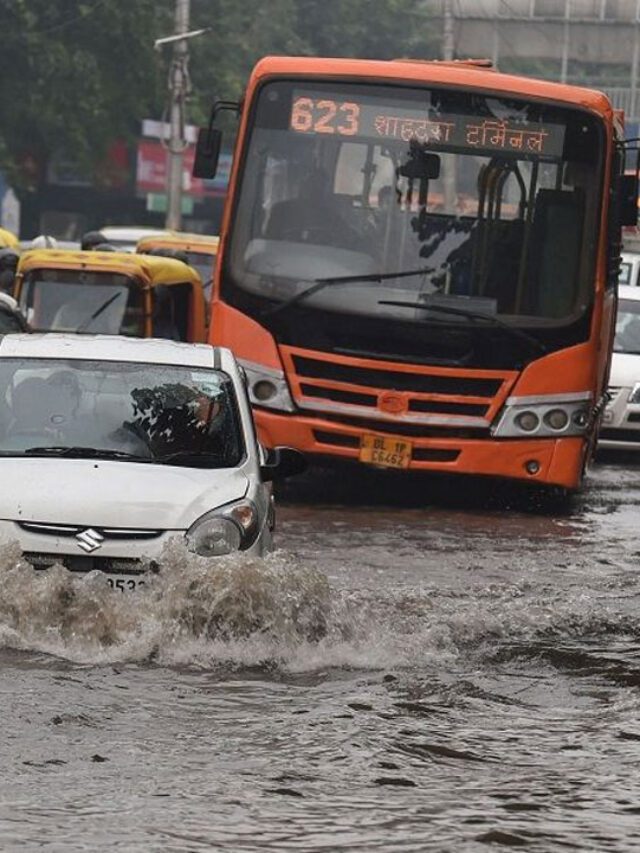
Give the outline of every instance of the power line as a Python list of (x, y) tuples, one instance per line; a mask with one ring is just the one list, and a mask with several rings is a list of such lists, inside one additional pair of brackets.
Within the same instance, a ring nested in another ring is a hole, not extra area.
[(83, 14), (68, 19), (43, 30), (37, 31), (27, 31), (28, 36), (40, 36), (72, 26), (77, 23), (83, 21), (94, 13), (99, 7), (104, 6), (107, 0), (96, 0), (93, 6)]

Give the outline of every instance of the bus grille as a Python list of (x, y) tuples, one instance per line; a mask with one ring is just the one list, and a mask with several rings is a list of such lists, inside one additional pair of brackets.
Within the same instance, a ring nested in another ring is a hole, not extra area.
[(440, 428), (445, 433), (467, 429), (487, 434), (490, 425), (500, 410), (518, 375), (515, 371), (476, 370), (419, 365), (408, 365), (305, 350), (299, 348), (282, 346), (280, 351), (297, 408), (325, 415), (336, 422), (348, 418), (353, 424), (372, 429), (387, 427), (385, 431), (403, 433), (403, 428), (412, 427), (423, 435), (427, 427)]

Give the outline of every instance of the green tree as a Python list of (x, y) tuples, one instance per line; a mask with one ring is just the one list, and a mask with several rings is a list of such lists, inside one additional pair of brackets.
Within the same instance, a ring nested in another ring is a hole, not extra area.
[(62, 3), (49, 0), (0, 0), (0, 18), (3, 24), (2, 71), (0, 78), (0, 165), (19, 189), (38, 184), (51, 154), (59, 150), (90, 168), (102, 159), (113, 139), (138, 132), (140, 120), (157, 106), (162, 80), (160, 59), (152, 49), (158, 28), (165, 30), (172, 25), (168, 5), (147, 0), (125, 3), (114, 0), (66, 0)]
[(396, 57), (434, 58), (438, 56), (440, 35), (434, 32), (432, 22), (424, 14), (424, 0), (243, 0), (192, 0), (194, 26), (211, 28), (211, 32), (193, 41), (190, 48), (193, 83), (192, 118), (202, 122), (214, 97), (239, 98), (252, 67), (261, 56), (272, 54), (363, 57), (385, 59)]

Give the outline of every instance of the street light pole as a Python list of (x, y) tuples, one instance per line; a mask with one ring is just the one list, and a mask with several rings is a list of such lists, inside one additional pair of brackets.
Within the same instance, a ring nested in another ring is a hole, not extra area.
[[(174, 43), (169, 81), (170, 99), (170, 132), (168, 146), (167, 192), (166, 228), (180, 231), (182, 216), (181, 204), (182, 200), (183, 154), (186, 146), (185, 133), (185, 102), (188, 84), (187, 64), (188, 60), (188, 42), (186, 38), (179, 38)], [(190, 11), (190, 0), (176, 0), (175, 15), (175, 35), (188, 34)]]
[[(456, 157), (449, 153), (443, 153), (441, 161), (444, 167), (443, 184), (445, 208), (448, 213), (456, 214), (457, 196), (456, 163)], [(442, 37), (442, 60), (451, 62), (454, 58), (455, 50), (454, 19), (452, 0), (444, 0), (443, 30)]]

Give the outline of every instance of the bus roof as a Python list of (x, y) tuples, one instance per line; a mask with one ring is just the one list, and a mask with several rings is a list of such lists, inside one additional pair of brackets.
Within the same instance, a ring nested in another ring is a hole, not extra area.
[(585, 108), (611, 118), (613, 114), (612, 106), (604, 93), (595, 90), (523, 76), (506, 74), (481, 65), (477, 60), (444, 62), (406, 59), (396, 60), (377, 60), (283, 56), (270, 56), (262, 58), (256, 65), (251, 76), (250, 87), (269, 76), (300, 76), (336, 78), (365, 82), (372, 80), (389, 82), (427, 84), (475, 89), (521, 97), (526, 99), (552, 101)]
[(46, 249), (27, 251), (20, 258), (17, 273), (21, 274), (37, 269), (78, 269), (96, 272), (111, 272), (141, 279), (150, 286), (179, 284), (184, 283), (201, 284), (200, 276), (193, 268), (176, 259), (158, 256), (140, 255), (124, 252), (74, 251)]

